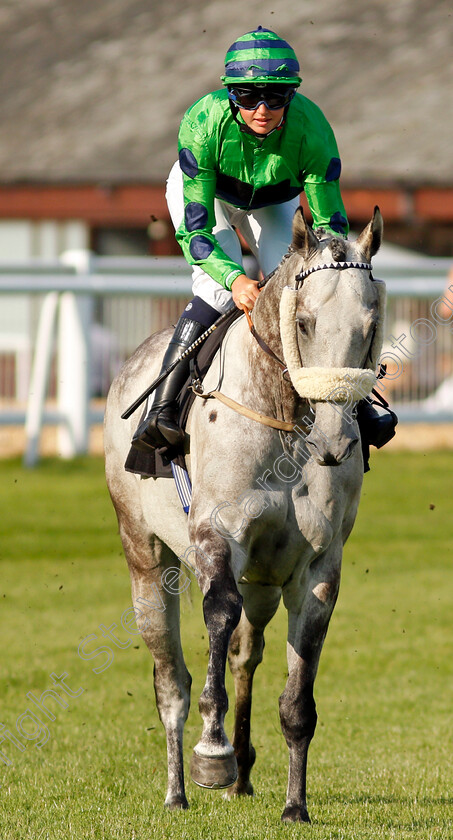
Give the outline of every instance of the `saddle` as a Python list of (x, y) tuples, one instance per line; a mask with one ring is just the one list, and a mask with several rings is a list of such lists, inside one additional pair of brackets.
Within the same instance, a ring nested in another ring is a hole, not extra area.
[[(233, 309), (230, 315), (218, 329), (214, 330), (201, 347), (196, 357), (191, 363), (191, 372), (182, 389), (179, 396), (179, 410), (178, 421), (181, 428), (185, 429), (190, 410), (196, 395), (190, 386), (194, 379), (203, 381), (217, 352), (221, 346), (226, 333), (234, 321), (243, 315), (242, 310)], [(186, 470), (184, 446), (176, 447), (169, 445), (147, 452), (142, 452), (131, 447), (125, 463), (125, 471), (139, 474), (142, 478), (157, 477), (173, 478), (172, 464)], [(142, 418), (146, 415), (146, 403)]]

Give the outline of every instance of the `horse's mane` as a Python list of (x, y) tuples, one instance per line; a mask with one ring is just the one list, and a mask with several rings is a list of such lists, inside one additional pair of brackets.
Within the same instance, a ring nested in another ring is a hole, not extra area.
[[(339, 262), (347, 260), (348, 241), (335, 235), (323, 228), (317, 228), (314, 232), (319, 242), (323, 241), (325, 245), (329, 248), (333, 260)], [(269, 281), (277, 282), (280, 281), (279, 285), (281, 286), (281, 273), (284, 269), (289, 259), (297, 255), (302, 258), (303, 256), (302, 252), (291, 243), (283, 256), (278, 266), (259, 283), (259, 287), (262, 288), (267, 285)], [(305, 263), (309, 261), (310, 253), (305, 256)]]

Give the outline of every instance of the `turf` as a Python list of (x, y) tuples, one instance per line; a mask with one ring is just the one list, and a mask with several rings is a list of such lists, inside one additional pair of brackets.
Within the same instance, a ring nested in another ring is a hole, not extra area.
[[(152, 682), (152, 661), (142, 642), (121, 629), (121, 617), (130, 606), (129, 581), (100, 459), (82, 459), (69, 463), (47, 459), (34, 471), (25, 471), (18, 461), (0, 461), (1, 538), (0, 555), (3, 663), (0, 722), (17, 735), (16, 723), (29, 708), (43, 723), (40, 748), (30, 739), (23, 753), (6, 740), (0, 748), (15, 764), (0, 763), (0, 834), (5, 840), (74, 838), (208, 840), (309, 837), (318, 840), (453, 838), (451, 594), (453, 590), (451, 497), (453, 453), (374, 453), (371, 473), (365, 477), (362, 502), (354, 532), (346, 547), (341, 591), (322, 656), (316, 687), (319, 723), (309, 756), (308, 787), (312, 826), (281, 824), (287, 769), (287, 751), (279, 725), (277, 701), (285, 682), (285, 614), (280, 609), (267, 631), (265, 659), (256, 676), (252, 730), (258, 758), (253, 773), (256, 797), (226, 802), (220, 793), (204, 792), (187, 780), (190, 811), (168, 813), (162, 808), (166, 783), (165, 739), (156, 712)], [(194, 678), (191, 710), (185, 740), (187, 775), (190, 751), (201, 733), (197, 702), (205, 674), (207, 643), (195, 582), (183, 598), (183, 642), (188, 666)], [(45, 717), (26, 694), (37, 696), (52, 687), (51, 673), (63, 678), (72, 695), (57, 692), (68, 701), (65, 709), (48, 699), (54, 720)], [(91, 634), (89, 649), (108, 644), (112, 652), (91, 662), (76, 653), (79, 643)], [(100, 624), (113, 629), (128, 648), (121, 649), (101, 635)], [(22, 718), (24, 728), (31, 734), (34, 720)], [(92, 667), (106, 660), (104, 671), (93, 674)]]

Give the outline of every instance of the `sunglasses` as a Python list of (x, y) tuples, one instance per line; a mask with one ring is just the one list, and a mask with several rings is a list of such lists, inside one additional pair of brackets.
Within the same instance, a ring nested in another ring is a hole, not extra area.
[(228, 93), (229, 99), (233, 101), (235, 105), (245, 110), (255, 110), (263, 103), (268, 110), (279, 110), (289, 104), (295, 94), (295, 88), (287, 88), (282, 91), (278, 91), (274, 88), (267, 88), (264, 86), (261, 88), (229, 88)]

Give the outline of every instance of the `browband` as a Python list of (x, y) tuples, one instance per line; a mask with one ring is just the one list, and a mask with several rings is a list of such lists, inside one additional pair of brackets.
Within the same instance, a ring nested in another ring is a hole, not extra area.
[(296, 284), (301, 283), (310, 275), (316, 271), (330, 269), (342, 270), (351, 268), (362, 269), (366, 269), (371, 271), (372, 267), (370, 263), (362, 262), (334, 262), (331, 263), (314, 266), (299, 273), (295, 278)]

